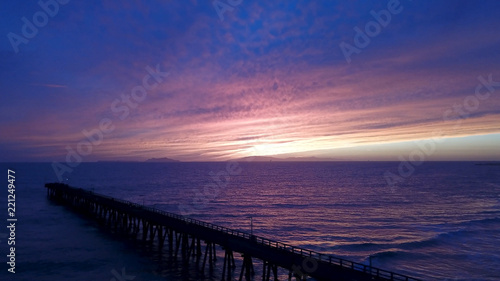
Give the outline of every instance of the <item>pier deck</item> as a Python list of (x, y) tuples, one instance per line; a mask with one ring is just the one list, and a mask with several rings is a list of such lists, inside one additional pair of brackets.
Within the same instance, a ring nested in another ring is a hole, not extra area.
[(243, 259), (239, 276), (239, 280), (258, 280), (254, 275), (253, 259), (259, 259), (263, 262), (262, 280), (278, 280), (278, 267), (289, 271), (288, 280), (305, 280), (308, 276), (318, 280), (347, 281), (382, 280), (419, 281), (411, 277), (309, 250), (209, 223), (197, 220), (119, 199), (97, 194), (93, 192), (59, 183), (50, 183), (45, 185), (50, 199), (71, 207), (77, 211), (91, 216), (117, 232), (157, 244), (161, 250), (165, 249), (175, 257), (180, 257), (185, 261), (192, 261), (201, 266), (200, 270), (204, 272), (207, 263), (210, 268), (214, 267), (216, 244), (225, 251), (221, 280), (233, 280), (235, 272), (234, 252), (242, 255)]

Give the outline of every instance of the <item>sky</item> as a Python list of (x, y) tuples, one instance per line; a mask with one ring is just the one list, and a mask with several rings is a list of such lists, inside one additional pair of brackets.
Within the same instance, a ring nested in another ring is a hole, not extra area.
[(500, 160), (500, 39), (497, 29), (500, 25), (500, 1), (292, 1), (202, 0), (178, 1), (93, 1), (44, 0), (34, 1), (2, 1), (0, 7), (0, 80), (0, 161), (66, 161), (73, 156), (82, 161), (145, 160), (149, 158), (167, 157), (185, 161), (222, 161), (257, 155), (286, 157), (311, 156), (343, 160), (399, 160), (418, 157), (425, 160)]

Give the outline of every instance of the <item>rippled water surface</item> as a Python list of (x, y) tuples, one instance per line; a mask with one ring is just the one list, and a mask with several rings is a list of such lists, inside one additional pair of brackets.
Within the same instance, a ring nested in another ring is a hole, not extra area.
[[(395, 172), (399, 163), (393, 162), (264, 163), (244, 162), (228, 168), (227, 163), (83, 163), (65, 175), (67, 184), (176, 213), (183, 212), (194, 218), (249, 232), (252, 217), (254, 234), (368, 264), (370, 257), (374, 266), (430, 280), (500, 280), (500, 166), (483, 166), (470, 162), (429, 162), (417, 167), (413, 175), (396, 188), (388, 187), (383, 175), (388, 170)], [(115, 275), (124, 273), (134, 280), (201, 280), (199, 273), (193, 268), (184, 269), (164, 256), (155, 254), (134, 242), (118, 238), (102, 230), (93, 222), (47, 200), (43, 183), (56, 181), (50, 164), (15, 163), (0, 165), (5, 172), (9, 168), (16, 170), (17, 190), (17, 272), (14, 280), (119, 280)], [(7, 250), (6, 240), (1, 242), (0, 251), (4, 258)], [(218, 280), (216, 271), (208, 280)], [(2, 201), (6, 203), (6, 185)], [(0, 276), (6, 276), (7, 265)], [(226, 176), (227, 171), (232, 171), (234, 175)]]

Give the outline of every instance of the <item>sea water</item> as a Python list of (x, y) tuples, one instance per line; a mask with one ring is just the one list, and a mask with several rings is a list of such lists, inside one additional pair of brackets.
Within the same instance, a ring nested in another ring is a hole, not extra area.
[[(389, 186), (384, 176), (387, 171), (397, 174), (399, 162), (248, 162), (230, 163), (234, 173), (228, 173), (228, 163), (99, 163), (82, 163), (64, 175), (64, 182), (70, 185), (171, 212), (184, 214), (197, 219), (248, 232), (271, 239), (366, 264), (371, 262), (372, 266), (428, 280), (500, 280), (500, 166), (477, 165), (473, 162), (427, 162), (417, 167), (396, 186)], [(143, 246), (105, 231), (93, 221), (47, 199), (44, 183), (58, 181), (50, 163), (1, 163), (0, 167), (4, 172), (5, 178), (1, 201), (7, 214), (7, 168), (16, 171), (16, 274), (7, 272), (8, 234), (6, 215), (0, 231), (0, 250), (2, 261), (0, 280), (92, 280), (97, 281), (214, 280), (220, 280), (220, 272), (203, 278), (194, 267), (186, 268)]]

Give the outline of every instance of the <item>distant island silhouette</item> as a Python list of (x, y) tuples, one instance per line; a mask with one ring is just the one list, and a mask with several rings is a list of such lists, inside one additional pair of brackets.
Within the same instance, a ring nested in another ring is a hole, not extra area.
[(333, 158), (329, 158), (307, 157), (292, 157), (282, 158), (267, 156), (251, 156), (249, 157), (245, 157), (237, 159), (235, 160), (238, 161), (246, 161), (251, 162), (249, 161), (258, 162), (312, 162), (331, 161), (341, 161), (341, 160)]
[(161, 158), (151, 158), (145, 161), (146, 162), (181, 162), (181, 161), (165, 157)]

